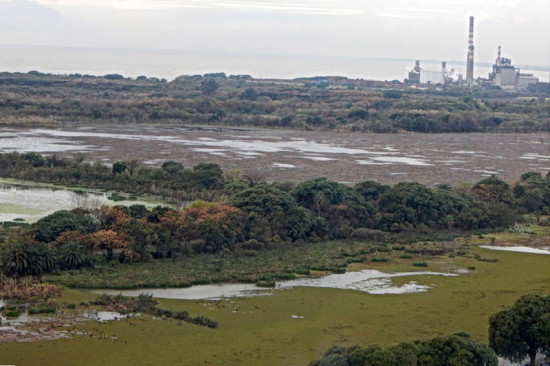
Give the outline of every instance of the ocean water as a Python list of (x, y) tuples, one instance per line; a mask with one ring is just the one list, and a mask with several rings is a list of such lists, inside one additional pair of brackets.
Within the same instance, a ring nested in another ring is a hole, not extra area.
[[(145, 76), (163, 78), (171, 80), (178, 76), (219, 72), (229, 74), (249, 74), (256, 78), (291, 78), (335, 75), (368, 80), (403, 80), (414, 63), (414, 59), (381, 59), (326, 56), (283, 55), (233, 53), (206, 51), (85, 48), (33, 46), (0, 45), (0, 71), (25, 72), (32, 70), (57, 74), (68, 74), (75, 73), (101, 75), (116, 73), (129, 77)], [(426, 70), (440, 70), (440, 61), (430, 60), (423, 60), (421, 64)], [(455, 68), (457, 72), (465, 74), (465, 64), (449, 62), (448, 69)], [(485, 76), (490, 71), (488, 67), (476, 67), (476, 76)], [(548, 80), (550, 67), (545, 71), (532, 71), (543, 80)]]

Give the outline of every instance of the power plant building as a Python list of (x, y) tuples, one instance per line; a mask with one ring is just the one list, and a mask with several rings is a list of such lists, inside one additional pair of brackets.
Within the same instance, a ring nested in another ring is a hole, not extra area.
[(442, 85), (452, 81), (452, 79), (446, 68), (446, 63), (444, 60), (442, 63), (442, 67), (440, 71), (432, 70), (426, 70), (420, 67), (420, 61), (416, 59), (415, 63), (415, 67), (408, 73), (408, 79), (404, 80), (406, 84), (438, 85)]
[(420, 84), (432, 84), (434, 85), (439, 84), (443, 85), (445, 82), (443, 73), (440, 71), (435, 71), (421, 70), (420, 75)]
[(505, 58), (501, 57), (501, 46), (498, 46), (498, 51), (496, 60), (491, 73), (489, 75), (489, 81), (494, 85), (506, 89), (527, 88), (528, 84), (537, 83), (539, 80), (531, 74), (524, 74), (520, 73), (520, 69), (513, 66), (510, 58)]
[[(454, 68), (449, 72), (446, 68), (446, 62), (442, 62), (442, 66), (440, 70), (426, 70), (420, 67), (420, 61), (416, 59), (414, 68), (408, 73), (408, 77), (404, 82), (409, 85), (442, 85), (452, 83), (463, 85), (470, 87), (474, 86), (474, 16), (469, 16), (468, 50), (466, 66), (466, 77), (464, 81), (461, 74), (455, 74)], [(498, 54), (488, 79), (478, 77), (475, 83), (484, 86), (496, 86), (505, 89), (525, 89), (531, 84), (538, 83), (539, 79), (532, 74), (521, 73), (519, 68), (514, 67), (510, 58), (501, 57), (501, 46), (498, 46)]]

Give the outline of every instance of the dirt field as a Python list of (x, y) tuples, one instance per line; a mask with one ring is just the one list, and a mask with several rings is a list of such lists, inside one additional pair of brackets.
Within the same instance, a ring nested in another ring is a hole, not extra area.
[(325, 177), (343, 183), (354, 183), (365, 180), (375, 180), (385, 183), (393, 183), (401, 181), (417, 181), (425, 184), (473, 182), (494, 174), (509, 182), (517, 180), (521, 174), (527, 171), (538, 171), (544, 174), (550, 170), (550, 134), (374, 134), (281, 130), (239, 129), (207, 127), (175, 127), (127, 126), (90, 126), (61, 129), (1, 129), (0, 134), (0, 152), (31, 151), (64, 155), (83, 154), (87, 160), (100, 160), (106, 163), (133, 159), (137, 159), (150, 166), (157, 166), (168, 160), (180, 161), (186, 168), (202, 162), (218, 163), (225, 169), (239, 169), (243, 172), (256, 172), (268, 180), (301, 181), (317, 177)]

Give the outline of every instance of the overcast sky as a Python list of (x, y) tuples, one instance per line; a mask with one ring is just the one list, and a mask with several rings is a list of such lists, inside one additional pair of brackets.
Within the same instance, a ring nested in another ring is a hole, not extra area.
[(0, 44), (7, 44), (135, 48), (167, 48), (279, 54), (324, 55), (450, 60), (466, 60), (468, 16), (475, 15), (475, 32), (476, 62), (493, 62), (498, 44), (502, 45), (504, 56), (511, 57), (516, 64), (550, 65), (550, 0), (290, 0), (35, 0), (0, 0)]

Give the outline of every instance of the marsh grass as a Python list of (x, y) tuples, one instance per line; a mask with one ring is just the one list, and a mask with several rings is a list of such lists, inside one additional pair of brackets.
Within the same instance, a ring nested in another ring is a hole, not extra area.
[[(58, 275), (49, 275), (45, 277), (46, 281), (71, 287), (86, 288), (106, 288), (125, 289), (155, 287), (188, 287), (193, 285), (226, 282), (261, 283), (292, 279), (301, 275), (310, 275), (312, 270), (322, 273), (344, 273), (349, 265), (365, 263), (369, 255), (371, 263), (396, 261), (403, 254), (403, 250), (393, 250), (388, 246), (360, 241), (327, 241), (329, 242), (304, 243), (261, 251), (261, 255), (250, 256), (243, 252), (236, 252), (194, 255), (177, 259), (157, 260), (147, 263), (120, 264), (113, 262), (101, 262), (95, 268), (63, 272)], [(462, 243), (448, 243), (443, 246), (453, 252)]]
[[(176, 319), (158, 320), (150, 316), (105, 323), (87, 322), (77, 325), (76, 330), (87, 334), (50, 342), (14, 343), (0, 345), (0, 362), (23, 366), (41, 364), (61, 365), (84, 364), (91, 366), (111, 364), (268, 365), (306, 365), (334, 344), (367, 346), (376, 343), (386, 346), (403, 341), (424, 340), (440, 335), (463, 331), (470, 333), (476, 341), (487, 342), (487, 322), (490, 315), (512, 304), (522, 295), (528, 293), (550, 294), (549, 258), (545, 255), (486, 250), (475, 246), (490, 238), (480, 239), (476, 237), (456, 240), (456, 248), (468, 248), (468, 253), (454, 257), (414, 254), (414, 260), (427, 262), (431, 271), (446, 272), (469, 268), (471, 272), (455, 277), (431, 276), (392, 277), (393, 285), (401, 285), (413, 281), (433, 287), (425, 293), (398, 295), (370, 295), (359, 291), (318, 288), (296, 288), (275, 292), (272, 296), (224, 299), (219, 301), (158, 299), (159, 307), (188, 312), (217, 320), (220, 327), (214, 330), (181, 322)], [(330, 269), (334, 261), (344, 262), (371, 253), (372, 244), (360, 243), (327, 242), (281, 251), (266, 252), (266, 257), (224, 258), (223, 276), (264, 277), (286, 267), (282, 261), (291, 261), (290, 268), (295, 267), (296, 273), (282, 272), (286, 275), (325, 275), (330, 272), (311, 270), (312, 265), (321, 263)], [(176, 283), (182, 279), (198, 278), (209, 273), (211, 255), (198, 258), (187, 258), (165, 265), (159, 262), (128, 266), (105, 266), (96, 281), (107, 286), (110, 279), (115, 284), (124, 285), (140, 279), (150, 283), (167, 279)], [(394, 251), (384, 255), (392, 258), (390, 262), (351, 262), (344, 270), (376, 269), (387, 272), (411, 271), (411, 258), (399, 258), (405, 251)], [(91, 302), (97, 295), (84, 291), (66, 288), (58, 302), (74, 304)], [(524, 237), (511, 233), (494, 233), (498, 240), (505, 236), (507, 241), (519, 243)], [(50, 278), (67, 281), (74, 275), (81, 282), (86, 280), (81, 272)], [(497, 258), (498, 262), (479, 262), (475, 256)], [(116, 340), (105, 339), (105, 335), (116, 336)], [(133, 276), (131, 280), (123, 280), (124, 275)], [(244, 266), (250, 266), (250, 270), (242, 272)], [(261, 276), (252, 272), (262, 270)]]
[[(153, 364), (268, 365), (305, 365), (317, 358), (332, 344), (367, 346), (374, 343), (385, 345), (417, 339), (425, 340), (439, 335), (462, 331), (470, 333), (475, 340), (487, 342), (487, 322), (489, 315), (514, 302), (520, 295), (527, 293), (550, 293), (550, 277), (548, 273), (548, 256), (524, 253), (496, 252), (472, 247), (472, 254), (499, 258), (497, 263), (478, 262), (472, 257), (441, 257), (419, 256), (415, 260), (428, 262), (431, 270), (440, 271), (450, 268), (464, 268), (475, 265), (477, 271), (455, 277), (429, 276), (398, 277), (393, 279), (394, 285), (414, 281), (434, 288), (425, 293), (401, 295), (371, 295), (357, 291), (317, 288), (298, 288), (274, 292), (273, 296), (227, 299), (218, 301), (157, 299), (160, 307), (215, 319), (220, 323), (216, 330), (180, 322), (176, 319), (158, 320), (146, 315), (141, 317), (106, 323), (85, 322), (75, 328), (86, 335), (51, 342), (13, 343), (0, 345), (1, 362), (23, 366), (41, 364), (61, 365), (84, 364), (92, 366), (110, 364)], [(387, 263), (353, 263), (346, 270), (375, 269), (386, 271), (411, 271), (411, 260), (397, 258)], [(93, 300), (97, 295), (82, 291), (66, 289), (59, 301), (73, 303)], [(117, 340), (105, 339), (105, 336), (116, 336)], [(294, 319), (291, 315), (298, 315), (304, 318)], [(155, 352), (142, 352), (149, 349)]]

